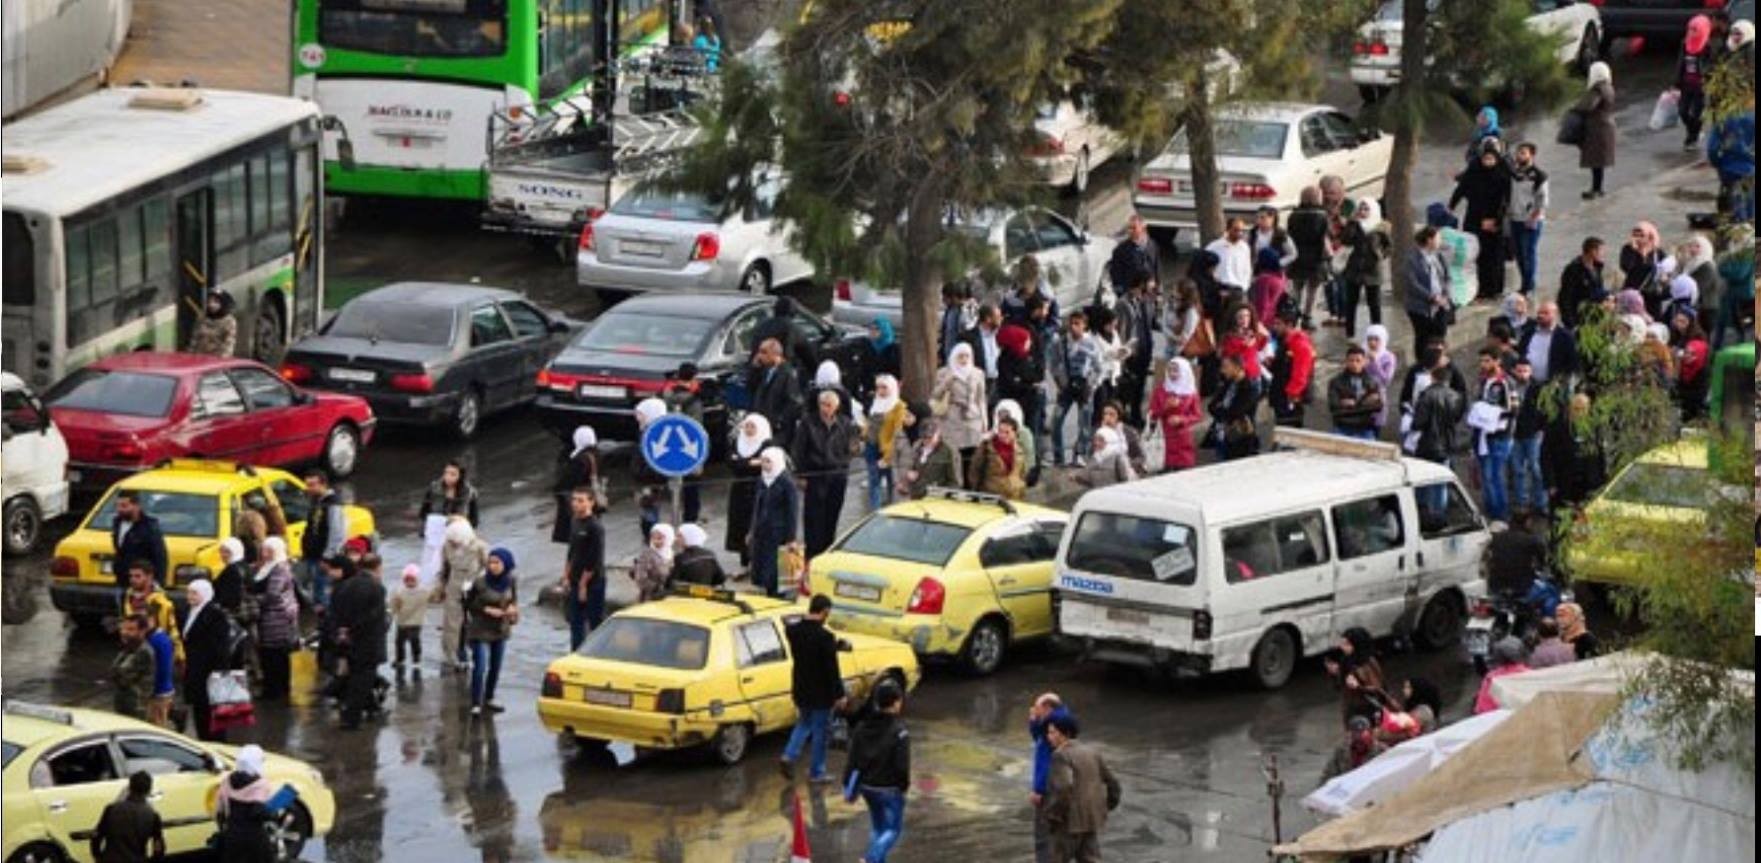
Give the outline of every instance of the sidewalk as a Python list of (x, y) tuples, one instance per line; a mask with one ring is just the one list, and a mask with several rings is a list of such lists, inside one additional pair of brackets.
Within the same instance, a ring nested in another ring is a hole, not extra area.
[(282, 94), (290, 93), (291, 0), (236, 0), (197, 2), (186, 0), (135, 0), (132, 24), (127, 41), (110, 75), (111, 84), (122, 86), (140, 80), (169, 85), (190, 79), (204, 87)]

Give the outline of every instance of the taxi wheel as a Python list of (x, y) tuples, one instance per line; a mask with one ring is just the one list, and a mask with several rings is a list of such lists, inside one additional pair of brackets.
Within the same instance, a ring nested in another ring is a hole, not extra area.
[(743, 724), (731, 724), (720, 727), (711, 742), (710, 750), (716, 761), (721, 764), (731, 766), (740, 762), (744, 756), (753, 735), (750, 726)]
[(36, 843), (24, 847), (8, 858), (8, 863), (66, 863), (68, 857), (56, 846), (46, 843)]
[(295, 803), (290, 812), (290, 817), (284, 822), (272, 822), (266, 826), (277, 855), (276, 858), (279, 863), (290, 863), (298, 860), (303, 849), (312, 836), (313, 828), (310, 814), (302, 804)]
[(1003, 625), (995, 618), (987, 618), (979, 622), (968, 636), (961, 653), (961, 664), (968, 673), (983, 676), (994, 673), (1001, 664), (1007, 649), (1007, 634)]

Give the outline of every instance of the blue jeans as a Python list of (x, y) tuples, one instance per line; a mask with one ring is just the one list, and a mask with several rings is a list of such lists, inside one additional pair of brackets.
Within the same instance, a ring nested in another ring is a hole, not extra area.
[(859, 793), (869, 809), (871, 820), (871, 839), (863, 858), (864, 863), (885, 863), (888, 854), (902, 834), (905, 793), (898, 788), (879, 788), (862, 786)]
[(864, 459), (867, 470), (868, 487), (867, 491), (869, 510), (877, 510), (890, 503), (893, 497), (893, 472), (891, 467), (880, 467), (880, 451), (874, 444), (864, 446)]
[(1079, 398), (1067, 389), (1060, 393), (1052, 429), (1053, 463), (1059, 465), (1064, 464), (1069, 454), (1064, 447), (1064, 434), (1065, 424), (1069, 414), (1073, 409), (1077, 411), (1078, 420), (1079, 448), (1088, 443), (1093, 433), (1091, 400), (1087, 398)]
[(472, 704), (482, 704), (493, 701), (496, 687), (501, 669), (506, 644), (505, 640), (488, 641), (472, 640), (469, 644), (472, 661), (471, 682)]
[(1333, 433), (1337, 435), (1360, 440), (1374, 441), (1378, 439), (1378, 435), (1376, 429), (1372, 428), (1357, 430), (1351, 430), (1335, 427)]
[(603, 577), (598, 577), (589, 585), (587, 598), (584, 603), (578, 599), (577, 588), (571, 584), (565, 599), (565, 613), (569, 624), (571, 653), (579, 648), (590, 631), (597, 628), (603, 621), (605, 614), (605, 582)]
[(1481, 472), (1483, 501), (1488, 519), (1508, 522), (1510, 515), (1506, 487), (1506, 468), (1511, 455), (1512, 445), (1509, 437), (1499, 438), (1490, 438), (1485, 441), (1485, 453), (1478, 456)]
[(305, 567), (309, 584), (311, 597), (314, 604), (321, 607), (328, 607), (329, 581), (327, 574), (317, 560), (302, 560), (301, 564)]
[(1515, 438), (1512, 443), (1510, 466), (1510, 478), (1512, 502), (1519, 507), (1526, 505), (1535, 512), (1545, 512), (1548, 507), (1547, 495), (1541, 465), (1542, 433), (1524, 438)]
[(813, 779), (823, 778), (826, 774), (828, 730), (832, 712), (827, 708), (801, 711), (783, 751), (782, 759), (792, 762), (798, 758), (803, 747), (810, 738), (812, 747), (809, 776)]
[(1545, 222), (1537, 222), (1533, 228), (1529, 227), (1526, 221), (1509, 221), (1510, 234), (1513, 242), (1520, 279), (1520, 292), (1525, 295), (1531, 295), (1536, 287), (1536, 272), (1538, 260), (1538, 247)]

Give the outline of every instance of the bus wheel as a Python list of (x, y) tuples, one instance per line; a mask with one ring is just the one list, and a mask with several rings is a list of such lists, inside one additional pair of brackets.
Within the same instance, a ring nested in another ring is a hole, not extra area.
[(259, 301), (259, 308), (254, 322), (252, 352), (252, 358), (267, 365), (274, 366), (279, 363), (285, 348), (283, 341), (284, 328), (281, 313), (275, 301), (267, 296)]

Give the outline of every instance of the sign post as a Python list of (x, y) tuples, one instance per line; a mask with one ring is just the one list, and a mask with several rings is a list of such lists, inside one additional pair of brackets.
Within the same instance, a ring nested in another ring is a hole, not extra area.
[(672, 525), (679, 526), (682, 516), (682, 494), (684, 477), (700, 469), (708, 460), (711, 448), (708, 433), (701, 423), (683, 414), (666, 414), (655, 420), (643, 431), (639, 445), (642, 457), (655, 472), (668, 478), (672, 509)]

